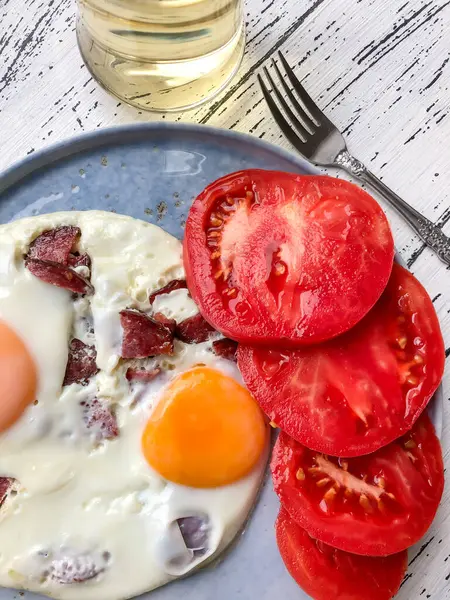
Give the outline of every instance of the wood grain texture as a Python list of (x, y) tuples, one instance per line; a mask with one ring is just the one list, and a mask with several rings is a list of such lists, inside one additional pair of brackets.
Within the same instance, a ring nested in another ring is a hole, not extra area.
[[(92, 79), (82, 63), (75, 42), (75, 4), (73, 0), (0, 0), (0, 169), (47, 145), (85, 131), (117, 124), (164, 119), (205, 123), (246, 132), (288, 148), (288, 144), (271, 118), (257, 83), (256, 74), (281, 48), (311, 93), (346, 135), (350, 149), (390, 186), (429, 218), (438, 222), (450, 235), (450, 82), (450, 0), (247, 0), (247, 18), (248, 42), (243, 64), (229, 88), (208, 105), (184, 114), (171, 116), (146, 114), (124, 105), (104, 92)], [(410, 568), (398, 598), (402, 600), (428, 599), (443, 600), (450, 597), (450, 493), (447, 485), (439, 513), (428, 535), (410, 554)], [(393, 228), (397, 246), (414, 273), (428, 289), (440, 318), (447, 347), (450, 355), (450, 273), (391, 209), (385, 207)], [(444, 379), (445, 411), (443, 443), (446, 464), (450, 464), (450, 368)]]

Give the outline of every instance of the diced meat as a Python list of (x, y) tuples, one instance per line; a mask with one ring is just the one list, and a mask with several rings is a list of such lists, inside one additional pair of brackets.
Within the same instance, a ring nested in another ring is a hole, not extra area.
[(212, 342), (212, 348), (214, 353), (219, 356), (232, 361), (237, 362), (236, 352), (238, 344), (233, 340), (226, 338)]
[(183, 321), (177, 325), (175, 334), (177, 338), (188, 344), (207, 342), (215, 331), (207, 321), (206, 321), (199, 312), (198, 314)]
[(68, 260), (68, 264), (73, 268), (83, 266), (91, 269), (91, 261), (90, 256), (86, 253), (80, 254), (76, 252), (69, 255)]
[(165, 316), (164, 314), (160, 313), (155, 313), (152, 318), (156, 321), (164, 325), (170, 329), (173, 334), (175, 333), (176, 327), (176, 321)]
[(79, 383), (83, 385), (87, 384), (90, 378), (96, 374), (99, 370), (96, 363), (96, 357), (97, 355), (95, 347), (87, 345), (78, 339), (75, 338), (70, 341), (68, 360), (63, 385), (69, 385), (75, 383)]
[(70, 252), (82, 233), (78, 227), (70, 226), (61, 226), (59, 227), (45, 231), (32, 242), (29, 248), (28, 257), (41, 260), (54, 262), (67, 265)]
[(161, 370), (160, 368), (147, 369), (142, 367), (129, 367), (126, 372), (126, 377), (128, 381), (137, 381), (147, 383), (152, 381), (160, 374)]
[(208, 517), (198, 516), (190, 516), (177, 519), (177, 522), (185, 544), (187, 548), (194, 551), (194, 555), (199, 556), (205, 553), (208, 549), (210, 530), (210, 523)]
[(173, 280), (163, 287), (150, 294), (149, 299), (150, 304), (152, 304), (157, 296), (164, 294), (167, 294), (175, 290), (182, 289), (186, 289), (187, 285), (186, 280)]
[(15, 479), (8, 477), (0, 477), (0, 507), (2, 506), (6, 499), (15, 481)]
[(171, 327), (151, 317), (140, 311), (131, 309), (127, 309), (120, 312), (121, 323), (123, 329), (122, 352), (122, 358), (143, 358), (163, 354), (172, 354), (174, 346), (173, 341), (173, 332)]
[(90, 257), (86, 254), (80, 254), (76, 251), (72, 251), (81, 235), (80, 228), (73, 226), (62, 226), (44, 232), (35, 239), (30, 245), (28, 254), (25, 260), (26, 267), (37, 277), (46, 282), (79, 294), (91, 294), (95, 292), (88, 280), (75, 271), (70, 267), (86, 266), (90, 268), (91, 264)]
[(30, 272), (44, 282), (63, 288), (78, 294), (94, 294), (94, 289), (90, 282), (69, 267), (63, 265), (55, 262), (39, 260), (40, 259), (27, 258), (25, 263)]
[(83, 411), (84, 421), (87, 428), (91, 433), (95, 434), (97, 441), (108, 440), (113, 439), (119, 435), (119, 430), (116, 417), (111, 408), (106, 401), (95, 398), (89, 401), (81, 403), (83, 407)]
[(65, 556), (58, 557), (51, 560), (48, 571), (48, 577), (61, 584), (68, 584), (81, 583), (93, 579), (106, 570), (110, 558), (109, 553), (104, 552), (102, 556), (98, 556), (87, 554), (72, 555), (68, 554)]

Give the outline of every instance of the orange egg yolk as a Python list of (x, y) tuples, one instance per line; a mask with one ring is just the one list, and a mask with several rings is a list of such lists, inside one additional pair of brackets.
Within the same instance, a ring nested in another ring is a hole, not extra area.
[(218, 371), (205, 367), (197, 367), (178, 376), (168, 387), (156, 406), (145, 428), (142, 439), (143, 454), (148, 462), (161, 476), (170, 481), (191, 487), (208, 488), (230, 484), (247, 475), (262, 458), (268, 439), (268, 432), (262, 412), (248, 391), (234, 380)]
[(37, 382), (37, 371), (34, 361), (20, 337), (4, 322), (0, 321), (0, 431), (4, 431), (14, 423), (22, 414), (29, 404), (36, 400)]

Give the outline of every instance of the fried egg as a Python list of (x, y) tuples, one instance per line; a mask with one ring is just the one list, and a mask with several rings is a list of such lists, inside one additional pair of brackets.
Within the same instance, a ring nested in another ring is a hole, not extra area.
[[(175, 279), (184, 279), (181, 243), (158, 227), (132, 218), (99, 211), (54, 213), (0, 225), (0, 378), (3, 404), (0, 419), (0, 476), (13, 482), (0, 510), (0, 586), (25, 589), (64, 600), (121, 600), (142, 594), (184, 575), (217, 557), (241, 530), (260, 488), (268, 453), (267, 423), (241, 380), (236, 364), (213, 353), (214, 334), (206, 342), (189, 344), (176, 339), (172, 353), (137, 361), (157, 374), (151, 381), (127, 380), (130, 363), (121, 358), (123, 337), (120, 313), (127, 308), (149, 314), (153, 311), (180, 322), (199, 313), (186, 288), (158, 295), (151, 306), (148, 296)], [(77, 251), (89, 254), (93, 267), (77, 266), (74, 271), (90, 278), (95, 294), (81, 296), (41, 280), (31, 273), (24, 261), (32, 242), (42, 233), (67, 224), (81, 228)], [(97, 372), (85, 381), (64, 385), (70, 342), (73, 337), (96, 349)], [(86, 411), (96, 403), (110, 405), (117, 430), (112, 436), (104, 436), (104, 423), (95, 411), (86, 419)]]

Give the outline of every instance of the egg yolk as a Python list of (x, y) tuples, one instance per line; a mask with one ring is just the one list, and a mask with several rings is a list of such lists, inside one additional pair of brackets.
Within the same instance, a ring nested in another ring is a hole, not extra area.
[(0, 320), (0, 431), (4, 431), (14, 423), (22, 414), (28, 405), (35, 400), (37, 388), (37, 371), (34, 361), (20, 337), (5, 323)]
[(205, 488), (227, 485), (247, 475), (256, 465), (264, 452), (268, 438), (268, 433), (264, 418), (257, 404), (248, 391), (234, 380), (218, 371), (205, 367), (197, 367), (178, 376), (168, 387), (156, 406), (145, 428), (142, 439), (143, 453), (149, 464), (165, 479), (186, 486)]

